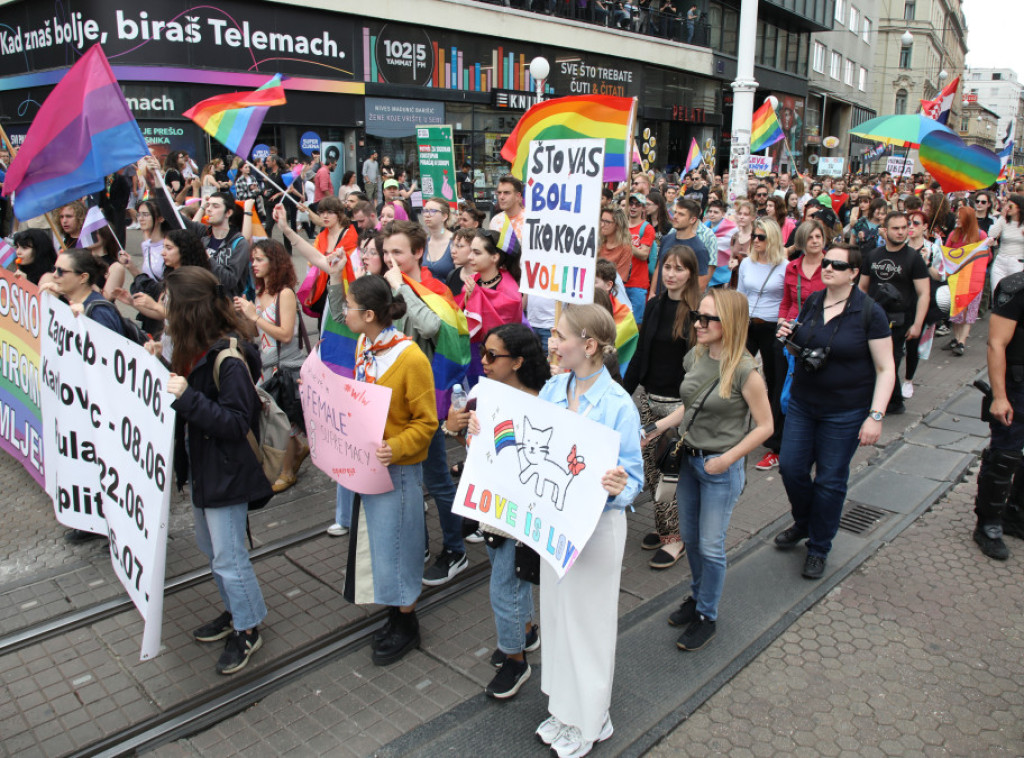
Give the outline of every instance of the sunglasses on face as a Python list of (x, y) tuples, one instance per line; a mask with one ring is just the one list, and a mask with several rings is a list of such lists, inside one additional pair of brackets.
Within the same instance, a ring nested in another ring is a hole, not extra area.
[(70, 269), (64, 269), (60, 267), (54, 267), (53, 272), (55, 278), (61, 278), (64, 274), (76, 275), (80, 273)]
[(751, 240), (762, 241), (767, 241), (767, 235), (763, 233), (755, 233), (751, 235)]
[(707, 328), (710, 322), (721, 322), (721, 318), (713, 315), (701, 313), (698, 311), (690, 311), (690, 318), (693, 323), (699, 324), (701, 328)]
[(514, 356), (508, 354), (497, 354), (494, 350), (481, 347), (480, 352), (481, 362), (490, 364), (500, 358), (510, 358)]
[(767, 197), (767, 193), (757, 193), (756, 192), (755, 197), (763, 197), (761, 198)]
[(852, 264), (846, 261), (835, 260), (827, 258), (823, 258), (821, 265), (822, 269), (828, 267), (833, 269), (836, 271), (846, 271), (853, 268)]

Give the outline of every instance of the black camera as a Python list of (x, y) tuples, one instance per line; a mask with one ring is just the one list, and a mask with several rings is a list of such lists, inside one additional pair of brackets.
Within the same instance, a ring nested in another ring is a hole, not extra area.
[(803, 369), (808, 373), (815, 373), (823, 368), (827, 361), (830, 351), (829, 347), (822, 347), (808, 348), (801, 348), (798, 358)]

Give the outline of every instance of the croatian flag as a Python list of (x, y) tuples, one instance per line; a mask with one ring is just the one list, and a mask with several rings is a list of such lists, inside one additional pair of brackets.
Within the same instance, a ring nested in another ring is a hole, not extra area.
[(934, 100), (929, 101), (921, 100), (922, 107), (921, 114), (942, 124), (947, 125), (954, 97), (960, 83), (960, 77), (958, 76), (948, 85), (944, 88)]
[(63, 77), (40, 108), (17, 155), (12, 161), (4, 182), (3, 195), (15, 193), (14, 212), (19, 219), (30, 219), (77, 199), (103, 189), (105, 177), (149, 154), (149, 149), (128, 106), (118, 83), (100, 46), (95, 44)]

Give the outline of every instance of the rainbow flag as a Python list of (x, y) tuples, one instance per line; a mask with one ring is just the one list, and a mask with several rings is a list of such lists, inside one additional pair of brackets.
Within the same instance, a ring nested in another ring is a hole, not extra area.
[(688, 173), (698, 168), (703, 162), (703, 156), (700, 150), (697, 142), (695, 138), (691, 138), (691, 145), (687, 157), (684, 172), (684, 174)]
[(237, 155), (248, 158), (260, 127), (270, 106), (286, 104), (286, 98), (281, 75), (277, 74), (255, 91), (227, 93), (201, 101), (183, 114)]
[(753, 115), (752, 124), (750, 153), (754, 154), (774, 144), (785, 136), (772, 105), (771, 101), (766, 101)]
[(3, 195), (8, 196), (15, 192), (14, 213), (20, 219), (30, 219), (104, 188), (106, 176), (151, 154), (100, 45), (94, 45), (63, 76), (38, 111), (16, 156), (11, 163), (4, 180)]
[(504, 449), (508, 447), (516, 448), (516, 443), (514, 433), (514, 426), (512, 420), (507, 420), (497, 424), (494, 429), (494, 435), (495, 453), (498, 454)]
[(557, 98), (539, 103), (531, 107), (521, 118), (502, 149), (501, 156), (512, 165), (511, 173), (525, 181), (530, 141), (538, 140), (594, 138), (605, 138), (605, 159), (603, 179), (606, 183), (628, 180), (632, 148), (632, 138), (636, 109), (636, 99), (601, 95), (588, 95)]
[(638, 345), (639, 337), (639, 331), (629, 303), (621, 302), (611, 295), (613, 310), (613, 316), (616, 326), (616, 338), (615, 345), (621, 372), (624, 374), (629, 362), (635, 353)]
[(511, 220), (506, 213), (499, 235), (499, 239), (496, 246), (507, 254), (518, 254), (521, 249), (519, 241), (513, 227)]
[[(442, 393), (447, 398), (448, 391), (457, 383), (463, 380), (470, 361), (470, 346), (468, 325), (465, 314), (456, 304), (450, 290), (439, 281), (429, 276), (429, 272), (424, 269), (423, 275), (426, 282), (436, 284), (436, 290), (422, 282), (418, 282), (404, 276), (404, 281), (415, 293), (442, 320), (436, 339), (436, 345), (432, 365), (440, 412)], [(443, 402), (445, 415), (447, 412), (447, 399)]]
[(969, 305), (983, 290), (985, 281), (988, 262), (991, 255), (988, 239), (980, 242), (956, 248), (942, 246), (943, 267), (946, 273), (951, 297), (950, 316), (955, 316), (966, 309)]

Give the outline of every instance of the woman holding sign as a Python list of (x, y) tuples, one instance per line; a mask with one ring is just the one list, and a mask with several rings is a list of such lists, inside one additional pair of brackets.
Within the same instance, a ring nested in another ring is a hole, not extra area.
[[(165, 278), (167, 298), (168, 334), (175, 342), (167, 390), (176, 398), (172, 405), (177, 414), (175, 464), (179, 488), (190, 483), (196, 538), (200, 550), (209, 558), (211, 570), (226, 610), (216, 619), (192, 632), (198, 642), (227, 641), (216, 667), (220, 674), (232, 674), (244, 668), (250, 656), (263, 645), (258, 626), (268, 613), (245, 543), (249, 504), (261, 506), (274, 494), (250, 443), (249, 436), (258, 435), (261, 405), (253, 383), (260, 373), (259, 351), (251, 340), (254, 331), (236, 312), (214, 273), (192, 265), (169, 272)], [(234, 349), (227, 357), (220, 353)]]
[[(401, 295), (394, 295), (384, 278), (370, 274), (350, 282), (343, 309), (346, 326), (359, 336), (356, 349), (356, 379), (392, 389), (383, 441), (375, 456), (388, 470), (395, 489), (384, 494), (364, 495), (353, 504), (345, 596), (350, 602), (388, 605), (389, 617), (384, 626), (373, 635), (373, 663), (384, 666), (397, 661), (421, 642), (415, 606), (422, 588), (425, 532), (422, 467), (438, 424), (433, 376), (430, 362), (414, 341), (393, 327), (393, 321), (406, 315), (406, 303)], [(332, 268), (345, 265), (339, 257)]]
[(603, 474), (602, 483), (609, 496), (596, 528), (568, 573), (559, 581), (554, 569), (541, 560), (541, 615), (545, 625), (545, 644), (542, 650), (542, 689), (549, 697), (549, 718), (540, 725), (535, 734), (561, 757), (587, 755), (594, 743), (610, 738), (614, 732), (609, 712), (615, 664), (619, 587), (626, 532), (625, 512), (643, 485), (639, 414), (629, 394), (614, 381), (604, 365), (604, 354), (614, 354), (616, 329), (612, 316), (598, 304), (566, 306), (552, 333), (552, 345), (565, 372), (547, 381), (539, 397), (618, 431), (621, 437), (617, 466)]

